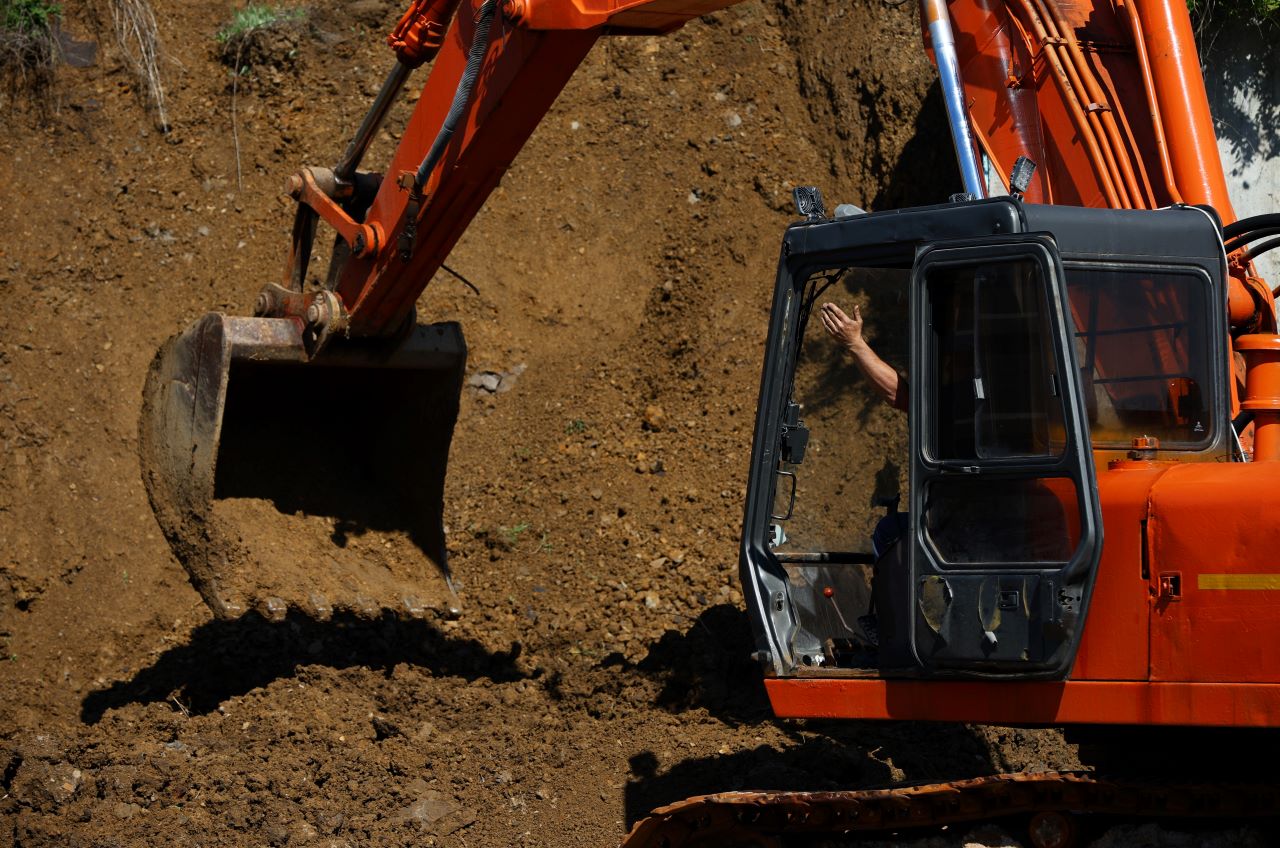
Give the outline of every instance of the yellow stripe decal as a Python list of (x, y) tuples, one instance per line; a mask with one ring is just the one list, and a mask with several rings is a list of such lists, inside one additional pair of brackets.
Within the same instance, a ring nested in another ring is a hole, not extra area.
[(1270, 573), (1256, 573), (1252, 574), (1200, 573), (1198, 577), (1198, 589), (1203, 590), (1280, 590), (1280, 574)]

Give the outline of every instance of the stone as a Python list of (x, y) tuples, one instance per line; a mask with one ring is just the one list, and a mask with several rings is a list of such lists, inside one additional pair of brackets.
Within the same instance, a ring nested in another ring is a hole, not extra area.
[(439, 836), (447, 836), (476, 822), (476, 816), (473, 811), (463, 808), (453, 798), (435, 790), (428, 790), (417, 800), (406, 807), (402, 813), (403, 821), (416, 822), (426, 831)]
[(115, 817), (122, 820), (127, 820), (132, 818), (143, 809), (138, 804), (120, 802), (114, 805), (113, 810)]
[(667, 418), (665, 412), (661, 406), (656, 404), (651, 404), (646, 407), (642, 416), (642, 425), (645, 429), (653, 431), (661, 431), (666, 426)]
[(457, 803), (451, 798), (436, 790), (429, 790), (419, 798), (405, 808), (402, 815), (405, 820), (418, 822), (426, 824), (433, 824), (459, 809)]

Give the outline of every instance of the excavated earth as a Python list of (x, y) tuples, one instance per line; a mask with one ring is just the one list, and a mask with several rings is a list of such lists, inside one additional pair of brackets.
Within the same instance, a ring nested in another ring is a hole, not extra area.
[[(3, 100), (0, 324), (0, 846), (479, 845), (612, 846), (648, 810), (690, 795), (737, 788), (852, 788), (1080, 766), (1077, 750), (1055, 729), (774, 721), (764, 698), (737, 586), (736, 550), (757, 382), (780, 232), (791, 221), (790, 187), (814, 182), (830, 200), (876, 209), (945, 198), (955, 182), (933, 74), (921, 52), (914, 7), (871, 0), (751, 0), (659, 39), (620, 38), (597, 45), (449, 260), (475, 289), (441, 273), (418, 304), (421, 317), (462, 322), (471, 351), (444, 497), (451, 564), (465, 614), (408, 620), (212, 618), (162, 537), (142, 486), (136, 447), (146, 366), (163, 340), (210, 309), (245, 314), (260, 284), (278, 278), (292, 214), (280, 186), (294, 167), (334, 161), (390, 62), (381, 36), (400, 11), (389, 2), (323, 0), (300, 26), (254, 45), (234, 84), (214, 36), (229, 6), (157, 1), (170, 128), (162, 133), (113, 41), (106, 3), (67, 9), (69, 34), (100, 45), (93, 65), (60, 68), (50, 101), (38, 110), (20, 96)], [(393, 559), (403, 538), (357, 527), (346, 534), (346, 553)], [(408, 92), (366, 161), (385, 162), (415, 98)], [(1162, 832), (1138, 827), (1108, 844), (1163, 844)], [(887, 441), (868, 439), (860, 463), (883, 467)], [(313, 551), (273, 545), (281, 558)], [(978, 842), (1014, 844), (984, 831)]]

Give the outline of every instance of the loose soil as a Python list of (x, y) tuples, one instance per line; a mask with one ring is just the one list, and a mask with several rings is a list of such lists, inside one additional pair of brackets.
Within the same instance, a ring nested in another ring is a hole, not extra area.
[[(441, 273), (418, 304), (424, 319), (461, 321), (470, 344), (469, 376), (498, 375), (504, 392), (477, 378), (464, 391), (443, 499), (451, 569), (466, 610), (461, 618), (354, 617), (214, 620), (170, 551), (149, 508), (137, 464), (137, 420), (147, 365), (164, 339), (210, 309), (246, 314), (260, 284), (279, 276), (292, 214), (279, 186), (296, 166), (333, 162), (390, 64), (381, 36), (400, 11), (387, 1), (320, 2), (287, 62), (265, 63), (236, 82), (239, 188), (229, 72), (221, 63), (208, 6), (164, 0), (154, 5), (165, 41), (171, 132), (161, 135), (110, 40), (108, 16), (68, 7), (68, 31), (102, 45), (96, 66), (61, 70), (48, 114), (6, 99), (0, 170), (9, 200), (0, 212), (0, 442), (0, 846), (155, 845), (611, 845), (652, 808), (690, 795), (735, 788), (848, 788), (1080, 766), (1077, 750), (1055, 729), (774, 721), (764, 698), (737, 586), (736, 549), (758, 375), (780, 232), (789, 223), (791, 185), (815, 182), (835, 202), (878, 208), (943, 199), (955, 183), (934, 77), (921, 52), (915, 8), (869, 0), (751, 0), (660, 39), (611, 39), (594, 49), (449, 260), (479, 291)], [(386, 161), (415, 96), (407, 93), (366, 162)], [(887, 468), (891, 424), (861, 445), (866, 469)], [(344, 551), (392, 547), (377, 528)]]

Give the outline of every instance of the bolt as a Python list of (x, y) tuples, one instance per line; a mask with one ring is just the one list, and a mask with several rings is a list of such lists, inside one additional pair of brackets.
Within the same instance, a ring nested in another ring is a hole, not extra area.
[(269, 314), (273, 311), (274, 305), (274, 299), (268, 292), (264, 291), (259, 294), (255, 303), (254, 312), (255, 316), (264, 316)]
[(318, 300), (312, 302), (307, 308), (305, 316), (306, 320), (309, 325), (317, 326), (323, 323), (325, 311)]
[(357, 257), (362, 255), (365, 251), (367, 246), (365, 236), (363, 231), (356, 236), (352, 246), (353, 252)]
[(505, 16), (512, 21), (519, 21), (524, 17), (526, 9), (525, 4), (522, 0), (504, 0), (502, 9)]
[(289, 175), (286, 186), (286, 193), (295, 199), (301, 195), (304, 184), (302, 177), (297, 174)]

